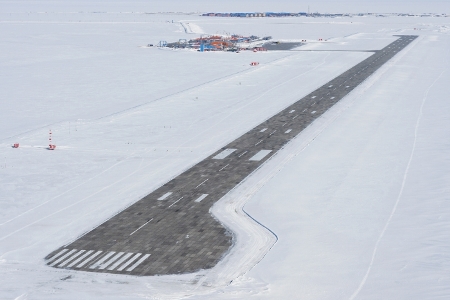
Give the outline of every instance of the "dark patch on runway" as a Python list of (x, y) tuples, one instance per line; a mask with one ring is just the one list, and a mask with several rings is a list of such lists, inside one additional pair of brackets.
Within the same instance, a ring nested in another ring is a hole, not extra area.
[(209, 212), (212, 205), (232, 189), (314, 121), (366, 79), (391, 58), (417, 37), (415, 36), (399, 36), (399, 39), (374, 54), (303, 98), (283, 110), (170, 181), (91, 231), (69, 244), (54, 251), (46, 257), (46, 263), (50, 266), (84, 271), (139, 275), (157, 275), (186, 273), (213, 267), (227, 252), (232, 244), (232, 236)]
[(262, 47), (269, 51), (290, 50), (303, 45), (305, 43), (297, 42), (270, 42), (263, 44), (263, 46)]

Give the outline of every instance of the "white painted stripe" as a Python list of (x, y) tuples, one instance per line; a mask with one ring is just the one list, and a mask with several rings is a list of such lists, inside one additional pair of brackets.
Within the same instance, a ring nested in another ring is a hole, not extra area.
[(330, 85), (329, 88), (333, 87), (333, 85)]
[(200, 197), (195, 200), (195, 202), (200, 202), (208, 196), (208, 194), (202, 194)]
[(132, 255), (134, 254), (132, 253), (128, 253), (126, 254), (117, 261), (111, 266), (106, 270), (113, 270), (127, 259)]
[(292, 129), (288, 129), (285, 133), (288, 133), (292, 131)]
[(294, 119), (298, 117), (299, 116), (297, 115), (292, 118)]
[(226, 165), (219, 170), (220, 171), (221, 171), (226, 168), (229, 164)]
[(64, 249), (62, 250), (48, 260), (48, 262), (50, 262), (58, 257), (69, 250), (70, 249)]
[(292, 110), (288, 113), (292, 113), (296, 111), (295, 110)]
[(120, 267), (121, 268), (117, 269), (117, 271), (121, 271), (125, 268), (140, 256), (143, 254), (140, 253), (138, 253), (134, 256)]
[(54, 266), (65, 259), (71, 255), (78, 250), (74, 249), (70, 251), (56, 260), (51, 264), (50, 265), (50, 266)]
[(116, 254), (116, 255), (106, 262), (100, 265), (99, 269), (105, 269), (107, 267), (121, 256), (125, 253), (124, 252), (120, 252)]
[(274, 130), (276, 131), (274, 131), (269, 135), (272, 135), (278, 130)]
[(129, 268), (125, 271), (127, 271), (129, 272), (133, 270), (145, 260), (151, 255), (149, 254), (147, 254), (145, 255)]
[(81, 263), (75, 267), (80, 268), (84, 266), (84, 265), (92, 260), (104, 251), (97, 251), (97, 252), (93, 254), (93, 255), (89, 257)]
[(315, 96), (310, 97), (313, 99), (317, 97)]
[(78, 258), (67, 266), (69, 268), (73, 266), (82, 260), (93, 252), (95, 251), (91, 250), (87, 252), (80, 257)]
[(305, 109), (301, 112), (304, 112), (308, 109)]
[(226, 149), (224, 150), (212, 158), (215, 159), (223, 159), (230, 155), (232, 153), (238, 149)]
[(238, 156), (239, 157), (240, 157), (247, 153), (249, 151), (245, 151)]
[(262, 132), (263, 132), (267, 130), (269, 128), (263, 128), (263, 129), (259, 131)]
[(336, 97), (332, 97), (329, 99), (334, 99)]
[(185, 197), (183, 196), (169, 206), (167, 207), (170, 208), (171, 207)]
[(251, 161), (259, 161), (269, 154), (272, 150), (260, 150), (259, 152), (254, 155), (254, 156), (249, 159)]
[(209, 178), (205, 180), (201, 183), (194, 188), (197, 188), (202, 185), (207, 181), (209, 180)]
[(168, 192), (166, 193), (156, 200), (164, 200), (172, 194), (172, 192)]
[(116, 253), (115, 251), (112, 251), (108, 253), (103, 257), (95, 263), (88, 268), (93, 269), (94, 269), (101, 265), (103, 262)]
[(129, 235), (131, 236), (132, 235), (146, 225), (151, 221), (153, 220), (153, 218), (149, 220), (134, 231)]
[(58, 265), (58, 267), (62, 267), (64, 266), (72, 260), (79, 256), (80, 255), (85, 252), (85, 250), (81, 250), (77, 253), (76, 253), (70, 257), (66, 260), (62, 262), (62, 263)]
[(317, 111), (312, 111), (311, 114), (315, 114), (316, 112)]
[(262, 142), (264, 140), (260, 140), (259, 142), (254, 145), (256, 146)]

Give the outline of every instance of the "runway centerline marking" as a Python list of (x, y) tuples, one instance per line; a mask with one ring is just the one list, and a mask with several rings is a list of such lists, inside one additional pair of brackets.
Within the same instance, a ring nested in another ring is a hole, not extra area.
[(169, 208), (176, 204), (178, 202), (185, 197), (183, 196), (169, 206), (167, 207)]
[(153, 218), (149, 220), (137, 229), (131, 233), (130, 232), (130, 236), (137, 232), (139, 230), (146, 225), (151, 221), (153, 220)]
[(205, 183), (205, 182), (209, 180), (209, 178), (205, 180), (201, 183), (195, 187), (195, 189), (199, 187)]
[(249, 151), (245, 151), (238, 156), (239, 158), (248, 152)]
[(220, 169), (218, 170), (221, 171), (226, 168), (229, 164), (226, 165)]

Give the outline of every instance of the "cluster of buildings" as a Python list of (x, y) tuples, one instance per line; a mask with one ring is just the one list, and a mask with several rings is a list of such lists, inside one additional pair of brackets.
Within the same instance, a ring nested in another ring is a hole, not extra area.
[(177, 42), (173, 42), (169, 43), (165, 42), (161, 42), (157, 45), (160, 47), (167, 47), (177, 49), (189, 49), (201, 51), (237, 51), (250, 49), (252, 50), (257, 49), (257, 51), (262, 51), (262, 45), (271, 39), (270, 35), (262, 38), (254, 35), (249, 36), (233, 35), (229, 36), (213, 35), (202, 35), (201, 37), (192, 39), (191, 40), (181, 39)]
[(300, 12), (296, 13), (284, 12), (247, 12), (225, 13), (217, 13), (211, 12), (202, 14), (202, 16), (225, 17), (239, 17), (243, 18), (260, 17), (299, 17), (303, 16), (308, 17), (346, 17), (369, 16), (383, 17), (392, 16), (397, 16), (420, 17), (448, 17), (448, 15), (444, 14), (425, 13), (421, 14), (390, 13), (317, 13), (319, 12), (312, 13)]
[(202, 16), (206, 16), (225, 17), (281, 17), (300, 16), (305, 16), (308, 14), (302, 12), (298, 13), (280, 12), (238, 12), (236, 13), (208, 13), (202, 14)]

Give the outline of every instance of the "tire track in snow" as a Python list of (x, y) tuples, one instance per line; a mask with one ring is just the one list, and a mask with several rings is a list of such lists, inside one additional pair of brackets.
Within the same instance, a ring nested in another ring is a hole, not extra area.
[(428, 97), (429, 92), (431, 89), (447, 70), (449, 64), (448, 60), (445, 68), (426, 90), (421, 104), (419, 112), (414, 131), (414, 139), (410, 156), (404, 173), (402, 182), (400, 190), (394, 206), (384, 227), (379, 237), (376, 242), (368, 268), (363, 278), (355, 292), (351, 296), (349, 299), (352, 300), (356, 298), (364, 286), (369, 276), (374, 263), (375, 257), (377, 253), (379, 245), (385, 234), (400, 202), (404, 189), (412, 160), (413, 159), (416, 147), (418, 131), (419, 128), (424, 106)]

